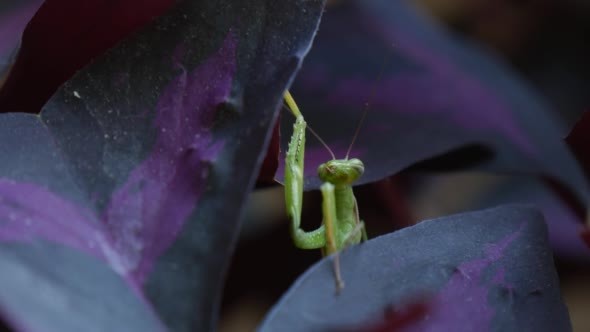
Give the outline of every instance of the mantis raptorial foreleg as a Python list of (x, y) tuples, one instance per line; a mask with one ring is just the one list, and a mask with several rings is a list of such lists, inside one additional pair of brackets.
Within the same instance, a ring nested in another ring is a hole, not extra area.
[(288, 100), (286, 99), (289, 106), (296, 117), (292, 136), (287, 153), (285, 169), (285, 193), (287, 213), (291, 219), (291, 235), (296, 246), (303, 249), (317, 249), (325, 247), (325, 231), (323, 226), (311, 232), (305, 232), (300, 228), (303, 192), (303, 179), (304, 163), (306, 122), (292, 99)]
[(285, 195), (287, 212), (291, 220), (291, 234), (296, 246), (303, 249), (321, 249), (324, 255), (334, 254), (334, 269), (337, 291), (344, 286), (340, 273), (338, 252), (347, 246), (356, 244), (366, 239), (364, 224), (359, 218), (357, 203), (352, 190), (352, 183), (360, 177), (364, 170), (363, 163), (357, 159), (333, 159), (319, 166), (318, 171), (320, 179), (324, 182), (321, 189), (323, 199), (322, 208), (323, 215), (322, 226), (311, 232), (304, 231), (300, 226), (302, 205), (306, 123), (294, 100), (288, 91), (284, 95), (285, 102), (296, 118), (287, 153), (285, 169)]

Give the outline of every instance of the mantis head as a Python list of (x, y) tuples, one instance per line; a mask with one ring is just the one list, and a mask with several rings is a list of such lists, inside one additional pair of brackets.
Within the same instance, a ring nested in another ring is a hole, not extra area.
[(364, 166), (361, 160), (354, 158), (350, 159), (335, 159), (322, 164), (318, 168), (318, 175), (322, 181), (331, 183), (337, 186), (342, 185), (350, 185), (356, 181), (364, 172)]

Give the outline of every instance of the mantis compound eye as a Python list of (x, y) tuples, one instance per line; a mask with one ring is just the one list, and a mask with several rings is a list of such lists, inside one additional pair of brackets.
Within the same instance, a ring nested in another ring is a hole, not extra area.
[(364, 172), (364, 165), (359, 159), (354, 158), (348, 159), (332, 160), (320, 165), (318, 169), (318, 174), (321, 180), (325, 182), (329, 182), (335, 185), (349, 185), (355, 182)]

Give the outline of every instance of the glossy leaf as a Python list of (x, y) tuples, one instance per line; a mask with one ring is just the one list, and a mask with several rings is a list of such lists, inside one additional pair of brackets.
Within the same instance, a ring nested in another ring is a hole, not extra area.
[[(1, 265), (11, 272), (2, 277), (3, 287), (14, 291), (0, 293), (0, 316), (15, 327), (44, 326), (43, 330), (62, 331), (83, 323), (97, 330), (111, 330), (115, 322), (127, 330), (157, 330), (163, 325), (175, 331), (210, 330), (214, 327), (219, 293), (227, 260), (232, 250), (242, 205), (254, 182), (282, 94), (309, 47), (322, 10), (322, 1), (294, 1), (271, 5), (263, 1), (228, 1), (183, 1), (167, 14), (84, 69), (57, 91), (38, 116), (10, 113), (0, 115), (0, 222)], [(68, 303), (54, 307), (49, 300), (39, 301), (33, 283), (41, 285)], [(121, 310), (111, 322), (103, 306), (110, 306), (121, 295), (125, 300), (108, 310)], [(31, 322), (24, 308), (36, 310)], [(84, 294), (101, 297), (91, 302)]]
[[(413, 319), (394, 331), (564, 331), (571, 330), (567, 309), (561, 299), (558, 280), (547, 238), (547, 231), (541, 215), (533, 209), (516, 206), (506, 206), (493, 209), (430, 220), (394, 233), (379, 237), (344, 251), (339, 258), (346, 287), (339, 295), (335, 294), (331, 257), (325, 258), (300, 277), (267, 316), (261, 327), (260, 331), (336, 331), (373, 326), (390, 318), (392, 311)], [(415, 308), (415, 302), (424, 303)], [(412, 313), (423, 314), (418, 317)]]

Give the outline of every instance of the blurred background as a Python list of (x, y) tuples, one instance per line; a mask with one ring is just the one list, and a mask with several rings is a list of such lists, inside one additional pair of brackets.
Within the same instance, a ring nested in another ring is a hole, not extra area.
[[(455, 34), (474, 41), (503, 60), (547, 100), (566, 126), (571, 127), (585, 110), (590, 109), (590, 0), (412, 0), (413, 4), (426, 15), (430, 16)], [(290, 239), (281, 186), (260, 188), (251, 195), (237, 249), (229, 272), (223, 301), (221, 331), (248, 331), (254, 329), (268, 310), (280, 297), (297, 277), (322, 256), (318, 251), (297, 250)], [(545, 189), (536, 186), (535, 182), (511, 177), (478, 172), (460, 172), (437, 174), (403, 172), (393, 177), (355, 189), (362, 216), (368, 225), (369, 237), (398, 229), (426, 219), (485, 207), (511, 200), (516, 201), (524, 195), (536, 195)], [(590, 331), (590, 317), (586, 314), (590, 308), (590, 261), (586, 258), (567, 257), (556, 257), (564, 297), (567, 302), (575, 331)], [(316, 191), (305, 194), (303, 218), (304, 227), (311, 230), (321, 223), (320, 196)], [(329, 11), (347, 0), (329, 0), (325, 15), (329, 15)]]

